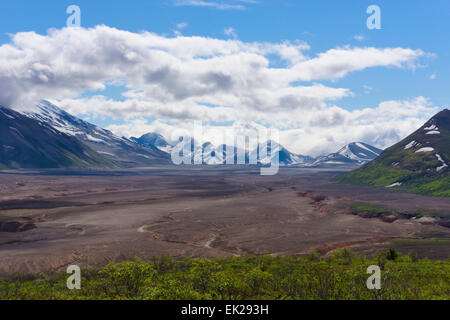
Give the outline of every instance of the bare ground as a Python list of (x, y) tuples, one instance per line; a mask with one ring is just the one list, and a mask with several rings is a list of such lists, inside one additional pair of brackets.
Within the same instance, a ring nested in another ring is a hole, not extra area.
[[(425, 238), (450, 239), (450, 229), (441, 226), (422, 224), (415, 221), (402, 219), (389, 223), (376, 219), (367, 219), (349, 214), (350, 204), (360, 202), (403, 210), (426, 210), (449, 211), (450, 199), (420, 196), (388, 190), (337, 184), (328, 181), (336, 172), (307, 169), (285, 168), (275, 177), (261, 177), (257, 168), (185, 168), (159, 167), (136, 170), (104, 172), (65, 172), (55, 171), (27, 172), (10, 172), (0, 174), (0, 224), (15, 222), (17, 232), (11, 232), (13, 225), (9, 224), (9, 232), (0, 232), (0, 274), (20, 272), (51, 272), (61, 270), (73, 263), (85, 268), (101, 267), (110, 262), (138, 258), (145, 259), (164, 254), (176, 257), (212, 257), (239, 256), (248, 254), (303, 255), (314, 249), (325, 255), (339, 248), (350, 247), (355, 251), (367, 254), (388, 247), (393, 239), (402, 238), (420, 239)], [(439, 250), (434, 250), (433, 258), (449, 258), (450, 249), (440, 244)], [(432, 242), (427, 242), (427, 250), (418, 253), (426, 255)], [(408, 242), (409, 251), (413, 243)]]

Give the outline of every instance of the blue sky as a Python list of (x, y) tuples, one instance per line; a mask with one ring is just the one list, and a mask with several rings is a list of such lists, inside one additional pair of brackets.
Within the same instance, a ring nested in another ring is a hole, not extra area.
[[(450, 78), (450, 2), (446, 0), (416, 1), (398, 0), (394, 1), (358, 0), (334, 1), (317, 0), (291, 1), (201, 1), (191, 0), (140, 1), (136, 0), (120, 1), (83, 1), (65, 1), (43, 0), (39, 1), (3, 0), (0, 4), (0, 45), (10, 43), (10, 34), (33, 31), (44, 36), (50, 28), (63, 29), (67, 20), (66, 8), (74, 3), (82, 9), (81, 26), (87, 28), (103, 25), (133, 32), (149, 31), (168, 38), (175, 37), (174, 31), (186, 37), (198, 36), (226, 40), (235, 38), (245, 43), (280, 43), (286, 40), (292, 43), (298, 40), (306, 42), (309, 48), (304, 54), (310, 58), (332, 49), (345, 47), (402, 48), (422, 50), (425, 54), (416, 61), (413, 68), (386, 66), (377, 66), (350, 72), (342, 77), (298, 82), (303, 85), (312, 85), (316, 83), (333, 88), (346, 88), (353, 93), (331, 102), (344, 110), (353, 111), (368, 107), (375, 108), (384, 101), (403, 101), (424, 97), (434, 106), (440, 108), (449, 106)], [(116, 101), (126, 100), (120, 93), (131, 89), (120, 85), (109, 85), (106, 90), (95, 90), (81, 89), (79, 98), (88, 98), (99, 94)], [(369, 30), (366, 25), (368, 5), (377, 4), (381, 10), (382, 30)], [(101, 126), (122, 125), (126, 120), (98, 114), (90, 117), (91, 121)], [(276, 56), (266, 55), (273, 67), (284, 66)], [(150, 122), (158, 117), (149, 114), (142, 117)], [(231, 27), (235, 31), (227, 34), (223, 31)], [(405, 133), (396, 133), (398, 138)], [(417, 121), (424, 120), (419, 115)]]
[[(261, 41), (278, 42), (282, 40), (306, 40), (311, 46), (311, 54), (321, 52), (333, 47), (346, 45), (379, 46), (396, 46), (422, 49), (427, 52), (435, 53), (437, 57), (428, 61), (429, 67), (410, 72), (399, 70), (368, 70), (360, 74), (353, 74), (342, 80), (342, 84), (351, 88), (359, 95), (343, 102), (350, 108), (357, 108), (362, 105), (373, 106), (381, 100), (408, 98), (413, 95), (422, 95), (431, 97), (434, 103), (441, 105), (449, 105), (450, 75), (450, 2), (445, 0), (417, 1), (398, 0), (394, 1), (355, 0), (343, 1), (318, 0), (314, 1), (261, 1), (256, 4), (234, 1), (227, 3), (244, 5), (245, 9), (220, 9), (196, 6), (177, 6), (171, 1), (140, 1), (136, 0), (120, 1), (97, 0), (93, 1), (65, 1), (43, 0), (39, 1), (17, 0), (3, 0), (0, 4), (0, 43), (6, 43), (10, 40), (8, 34), (24, 31), (34, 31), (44, 35), (49, 28), (64, 28), (68, 16), (64, 10), (73, 3), (81, 7), (82, 13), (82, 26), (91, 27), (101, 24), (136, 32), (147, 30), (161, 34), (171, 35), (178, 23), (185, 22), (189, 24), (183, 31), (183, 35), (199, 35), (217, 38), (227, 38), (223, 30), (228, 27), (233, 27), (242, 41)], [(367, 15), (366, 8), (372, 4), (380, 5), (382, 16), (382, 30), (368, 30), (366, 26)], [(371, 94), (364, 96), (362, 82), (373, 88)], [(363, 35), (366, 39), (360, 42), (352, 38), (356, 35)], [(436, 76), (435, 81), (426, 81), (434, 72)]]

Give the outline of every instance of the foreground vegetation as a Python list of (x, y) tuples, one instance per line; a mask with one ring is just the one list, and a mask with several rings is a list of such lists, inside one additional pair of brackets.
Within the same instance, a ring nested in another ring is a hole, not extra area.
[[(354, 255), (349, 249), (334, 252), (328, 259), (321, 259), (317, 253), (312, 253), (308, 258), (260, 256), (250, 256), (242, 258), (229, 258), (212, 260), (202, 259), (187, 259), (176, 261), (167, 257), (158, 257), (147, 263), (140, 261), (111, 264), (98, 271), (82, 271), (82, 290), (68, 290), (66, 286), (67, 274), (41, 275), (37, 277), (18, 275), (9, 279), (0, 280), (0, 299), (151, 299), (155, 300), (162, 299), (174, 300), (183, 299), (450, 299), (450, 261), (419, 260), (415, 254), (401, 255), (393, 250), (381, 253), (373, 259), (367, 259)], [(382, 290), (368, 290), (366, 284), (368, 278), (367, 267), (376, 264), (382, 269)]]

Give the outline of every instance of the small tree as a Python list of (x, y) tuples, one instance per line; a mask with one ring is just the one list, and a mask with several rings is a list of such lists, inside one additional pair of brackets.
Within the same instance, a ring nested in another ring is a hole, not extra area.
[(393, 261), (397, 259), (398, 255), (398, 254), (394, 249), (390, 248), (387, 252), (386, 254), (386, 258)]

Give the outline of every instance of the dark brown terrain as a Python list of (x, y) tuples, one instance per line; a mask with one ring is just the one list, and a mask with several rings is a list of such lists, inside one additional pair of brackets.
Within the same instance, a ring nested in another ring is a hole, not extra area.
[(432, 219), (387, 219), (369, 218), (355, 215), (351, 208), (353, 204), (360, 203), (406, 211), (428, 210), (445, 213), (450, 211), (450, 199), (415, 195), (404, 192), (333, 183), (329, 180), (339, 172), (316, 169), (282, 168), (277, 176), (261, 177), (258, 168), (241, 167), (156, 167), (150, 168), (108, 172), (26, 171), (0, 173), (0, 274), (22, 272), (48, 272), (60, 270), (73, 263), (85, 267), (101, 267), (109, 262), (138, 258), (146, 259), (164, 254), (176, 257), (218, 257), (249, 254), (304, 255), (314, 249), (325, 255), (336, 249), (348, 247), (359, 253), (370, 254), (388, 247), (393, 247), (406, 253), (412, 250), (425, 257), (446, 259), (450, 256), (450, 228), (433, 223)]

